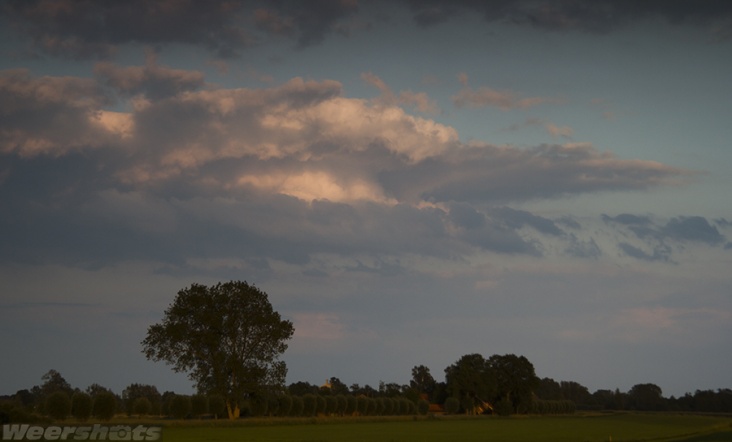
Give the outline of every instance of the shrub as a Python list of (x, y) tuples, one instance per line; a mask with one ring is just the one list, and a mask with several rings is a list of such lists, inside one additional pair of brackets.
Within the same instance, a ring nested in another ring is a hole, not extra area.
[(422, 415), (426, 415), (429, 410), (429, 402), (423, 399), (420, 399), (417, 404), (417, 409), (419, 414)]
[(93, 398), (92, 415), (97, 419), (105, 421), (112, 419), (116, 411), (117, 405), (117, 398), (112, 392), (103, 392), (98, 394)]
[(191, 412), (191, 400), (189, 396), (185, 395), (177, 395), (177, 394), (171, 398), (169, 406), (169, 411), (172, 417), (179, 419), (183, 419), (187, 417)]
[(458, 398), (454, 397), (451, 397), (447, 398), (444, 404), (444, 409), (446, 413), (451, 414), (455, 414), (459, 411), (460, 407), (460, 402)]
[(132, 412), (140, 416), (144, 416), (150, 414), (152, 408), (152, 404), (150, 400), (146, 397), (139, 397), (133, 400), (132, 407)]
[(58, 420), (63, 420), (71, 413), (71, 400), (66, 392), (58, 391), (48, 396), (45, 402), (46, 407), (45, 408), (47, 414), (52, 418)]
[(72, 395), (71, 401), (71, 413), (74, 418), (79, 420), (84, 421), (88, 420), (91, 415), (92, 411), (92, 399), (90, 395), (82, 392), (77, 392)]

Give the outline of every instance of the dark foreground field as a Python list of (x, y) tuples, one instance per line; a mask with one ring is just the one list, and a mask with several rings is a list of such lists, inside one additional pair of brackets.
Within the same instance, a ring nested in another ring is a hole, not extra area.
[(593, 442), (610, 441), (703, 442), (732, 442), (732, 417), (665, 414), (609, 414), (565, 417), (516, 417), (508, 418), (486, 417), (453, 417), (425, 418), (405, 420), (387, 419), (382, 420), (350, 418), (336, 419), (316, 419), (309, 421), (249, 421), (242, 423), (183, 424), (166, 426), (162, 437), (166, 442), (203, 441), (355, 441), (424, 441), (447, 442), (480, 441), (520, 442), (539, 441), (564, 441)]

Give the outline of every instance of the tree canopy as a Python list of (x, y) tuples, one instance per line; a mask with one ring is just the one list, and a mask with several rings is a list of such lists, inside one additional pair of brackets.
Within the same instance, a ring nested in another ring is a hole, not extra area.
[(149, 327), (147, 337), (142, 341), (143, 351), (148, 359), (167, 362), (178, 372), (187, 372), (200, 392), (218, 394), (225, 398), (230, 419), (239, 417), (241, 401), (271, 388), (283, 386), (287, 370), (284, 362), (279, 360), (279, 356), (288, 348), (286, 342), (294, 335), (294, 328), (291, 322), (283, 319), (272, 307), (265, 292), (244, 281), (232, 281), (209, 286), (195, 284), (179, 291), (173, 302), (165, 312), (162, 322)]

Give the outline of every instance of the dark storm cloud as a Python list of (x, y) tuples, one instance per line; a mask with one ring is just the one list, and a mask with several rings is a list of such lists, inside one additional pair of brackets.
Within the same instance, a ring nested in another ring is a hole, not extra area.
[(462, 12), (477, 12), (488, 22), (497, 21), (521, 25), (526, 25), (549, 30), (577, 30), (595, 32), (606, 32), (645, 19), (661, 18), (673, 24), (690, 24), (706, 26), (718, 23), (722, 23), (732, 17), (732, 4), (724, 0), (648, 0), (644, 1), (626, 0), (602, 0), (594, 1), (572, 0), (494, 0), (490, 1), (470, 0), (405, 0), (412, 10), (414, 21), (421, 26), (430, 26), (444, 22)]
[(202, 2), (177, 0), (165, 2), (153, 2), (142, 0), (134, 0), (121, 2), (60, 0), (51, 2), (39, 0), (4, 2), (2, 13), (11, 26), (31, 36), (36, 47), (49, 54), (81, 58), (95, 57), (104, 58), (111, 56), (119, 45), (137, 43), (157, 45), (170, 43), (201, 44), (221, 56), (230, 56), (255, 42), (253, 36), (240, 25), (245, 2), (215, 0)]
[(76, 58), (108, 58), (114, 55), (120, 45), (134, 43), (158, 46), (168, 44), (187, 44), (203, 46), (219, 57), (226, 58), (236, 56), (259, 41), (256, 30), (296, 39), (300, 48), (319, 43), (329, 34), (335, 32), (347, 33), (347, 26), (339, 21), (356, 13), (359, 8), (355, 0), (280, 1), (272, 2), (263, 1), (223, 0), (197, 1), (175, 0), (163, 2), (141, 0), (115, 1), (35, 0), (5, 1), (0, 8), (0, 14), (15, 31), (31, 37), (34, 48), (48, 54)]
[[(0, 19), (17, 33), (28, 36), (32, 43), (32, 49), (51, 55), (75, 58), (108, 58), (113, 56), (121, 45), (136, 43), (161, 47), (168, 44), (186, 44), (204, 47), (218, 57), (227, 58), (238, 56), (247, 48), (262, 42), (267, 38), (284, 38), (294, 40), (299, 48), (319, 44), (332, 34), (349, 35), (355, 19), (360, 19), (360, 28), (368, 28), (369, 17), (359, 17), (359, 3), (355, 0), (315, 0), (306, 2), (294, 0), (263, 1), (225, 0), (195, 1), (175, 0), (163, 2), (140, 0), (117, 1), (33, 0), (10, 0), (0, 5)], [(732, 33), (728, 22), (732, 15), (732, 4), (726, 0), (670, 1), (599, 0), (590, 2), (579, 0), (407, 0), (401, 4), (409, 8), (417, 25), (423, 27), (435, 25), (449, 20), (463, 13), (478, 13), (488, 22), (502, 22), (551, 30), (577, 30), (595, 32), (606, 32), (645, 19), (661, 18), (673, 24), (691, 24), (716, 28), (717, 38), (728, 38)]]
[(299, 47), (305, 47), (322, 42), (328, 34), (335, 32), (348, 34), (348, 27), (341, 20), (356, 14), (358, 10), (358, 0), (317, 0), (304, 2), (295, 0), (287, 1), (264, 2), (264, 6), (255, 11), (255, 22), (258, 28), (272, 34), (296, 38)]

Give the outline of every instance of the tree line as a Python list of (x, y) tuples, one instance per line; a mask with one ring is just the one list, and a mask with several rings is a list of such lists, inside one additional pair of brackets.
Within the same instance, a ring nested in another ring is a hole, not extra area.
[(409, 384), (381, 383), (377, 389), (356, 384), (349, 387), (333, 376), (322, 387), (300, 381), (285, 387), (286, 364), (278, 358), (288, 348), (286, 343), (294, 334), (293, 324), (274, 311), (265, 292), (245, 281), (232, 281), (208, 287), (197, 283), (180, 290), (160, 322), (149, 327), (142, 351), (149, 360), (166, 362), (177, 372), (187, 372), (197, 391), (196, 395), (181, 395), (170, 392), (160, 393), (153, 385), (131, 384), (119, 395), (95, 383), (84, 391), (72, 388), (54, 369), (43, 376), (43, 384), (0, 398), (0, 420), (17, 422), (46, 418), (61, 419), (72, 416), (79, 420), (94, 418), (106, 421), (117, 413), (141, 416), (167, 416), (175, 418), (265, 416), (374, 415), (424, 414), (430, 412), (509, 415), (517, 413), (554, 414), (572, 413), (579, 409), (730, 412), (732, 408), (731, 390), (701, 391), (678, 398), (665, 398), (656, 384), (637, 384), (627, 392), (600, 390), (590, 394), (587, 388), (575, 382), (557, 381), (536, 376), (533, 364), (526, 357), (509, 354), (485, 357), (477, 353), (465, 355), (444, 369), (445, 382), (437, 382), (425, 365), (414, 366)]
[[(678, 397), (664, 397), (660, 388), (654, 384), (637, 384), (626, 392), (601, 389), (592, 393), (578, 382), (556, 381), (550, 378), (537, 379), (536, 389), (522, 397), (522, 390), (509, 391), (481, 382), (478, 378), (487, 374), (482, 369), (492, 366), (478, 354), (466, 355), (445, 369), (446, 382), (436, 382), (425, 365), (414, 366), (409, 384), (380, 383), (378, 388), (353, 384), (349, 387), (337, 377), (330, 378), (321, 386), (302, 381), (293, 383), (276, 393), (251, 397), (241, 403), (241, 417), (382, 416), (407, 415), (424, 415), (431, 412), (510, 415), (514, 413), (531, 414), (570, 414), (578, 410), (605, 410), (732, 413), (732, 389), (701, 390)], [(161, 394), (154, 385), (132, 383), (118, 394), (96, 383), (84, 389), (72, 388), (59, 372), (51, 370), (42, 377), (43, 383), (0, 398), (0, 423), (21, 422), (40, 422), (66, 419), (107, 421), (118, 415), (183, 419), (216, 419), (229, 417), (224, 399), (221, 395), (200, 393), (186, 396), (168, 391)], [(529, 363), (511, 355), (503, 355), (504, 359)], [(482, 400), (490, 397), (494, 403)]]

